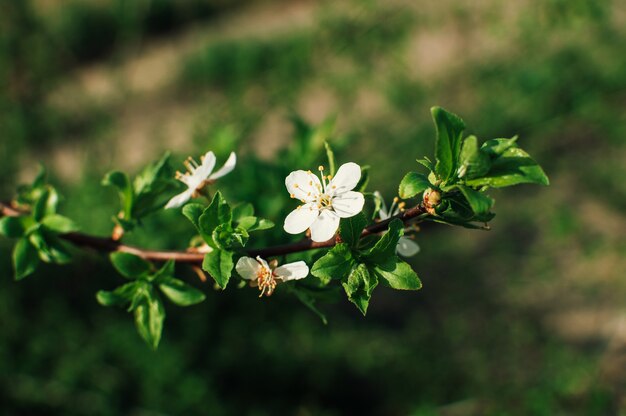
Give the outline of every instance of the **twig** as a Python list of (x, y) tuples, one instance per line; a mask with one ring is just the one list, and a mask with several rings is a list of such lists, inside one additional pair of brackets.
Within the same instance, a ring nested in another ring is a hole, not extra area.
[[(204, 254), (179, 251), (165, 251), (149, 250), (124, 244), (109, 238), (98, 237), (81, 233), (73, 232), (60, 235), (61, 238), (77, 246), (91, 248), (105, 253), (114, 252), (124, 252), (134, 254), (147, 260), (160, 261), (172, 260), (183, 263), (201, 264), (204, 258)], [(307, 239), (294, 243), (257, 249), (250, 249), (246, 251), (248, 255), (253, 256), (269, 257), (288, 254), (322, 248), (329, 248), (337, 244), (337, 239), (334, 237), (324, 242), (317, 242)], [(402, 212), (395, 216), (383, 221), (375, 223), (363, 230), (361, 238), (385, 231), (393, 219), (398, 218), (405, 223), (426, 213), (425, 207), (421, 204)], [(0, 203), (0, 216), (24, 216), (25, 212), (6, 204)]]

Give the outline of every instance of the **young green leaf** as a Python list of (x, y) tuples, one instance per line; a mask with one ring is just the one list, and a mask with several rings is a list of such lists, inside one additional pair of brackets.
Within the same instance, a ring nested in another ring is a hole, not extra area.
[(182, 208), (182, 212), (185, 217), (189, 219), (199, 232), (200, 230), (199, 220), (205, 209), (205, 207), (198, 203), (189, 203)]
[(356, 247), (360, 240), (361, 234), (363, 230), (367, 224), (367, 219), (363, 213), (361, 213), (349, 218), (342, 218), (340, 222), (339, 228), (339, 232), (342, 239), (347, 244), (351, 247)]
[(395, 257), (382, 264), (378, 265), (373, 268), (373, 272), (383, 284), (394, 289), (403, 290), (417, 290), (421, 289), (422, 285), (420, 280), (415, 272), (409, 264)]
[(462, 119), (440, 107), (432, 107), (431, 112), (436, 128), (437, 135), (435, 148), (436, 162), (435, 170), (440, 179), (445, 181), (451, 178), (456, 172), (461, 145), (462, 134), (465, 129), (465, 125)]
[(377, 286), (378, 282), (376, 275), (370, 273), (366, 265), (360, 263), (357, 267), (353, 268), (346, 281), (342, 282), (342, 285), (350, 301), (355, 304), (365, 317), (373, 289)]
[(125, 219), (129, 219), (132, 218), (132, 212), (134, 201), (134, 193), (132, 185), (129, 178), (125, 173), (118, 171), (108, 172), (102, 180), (102, 185), (115, 187), (118, 191), (121, 204)]
[(148, 165), (141, 173), (136, 176), (133, 184), (135, 193), (135, 195), (144, 195), (153, 192), (157, 188), (161, 188), (169, 182), (170, 182), (173, 175), (172, 169), (169, 163), (170, 153), (167, 151), (161, 159)]
[(67, 248), (65, 243), (54, 234), (48, 231), (43, 228), (39, 228), (29, 234), (29, 239), (31, 243), (38, 251), (39, 258), (45, 262), (63, 264), (67, 263), (71, 260), (71, 256)]
[(152, 349), (156, 350), (160, 342), (165, 316), (165, 311), (162, 302), (154, 290), (150, 288), (146, 293), (142, 295), (140, 299), (136, 304), (134, 308), (135, 322), (137, 329), (140, 335)]
[(178, 279), (170, 277), (165, 277), (159, 280), (159, 287), (165, 296), (174, 303), (179, 306), (190, 306), (202, 302), (205, 298), (204, 293)]
[(110, 254), (110, 259), (113, 265), (118, 272), (125, 277), (131, 279), (144, 278), (148, 276), (152, 270), (152, 264), (135, 255), (123, 252), (115, 252)]
[(40, 222), (47, 214), (48, 200), (50, 196), (50, 191), (46, 188), (40, 195), (37, 199), (33, 205), (32, 214), (33, 217), (36, 222)]
[(459, 166), (457, 172), (459, 178), (471, 179), (482, 176), (488, 172), (491, 166), (491, 160), (488, 154), (482, 150), (478, 148), (478, 142), (476, 136), (470, 136), (464, 139), (460, 155)]
[(22, 217), (15, 217), (8, 216), (0, 218), (0, 234), (6, 237), (11, 238), (18, 238), (23, 236), (26, 231), (24, 225)]
[(28, 238), (25, 237), (18, 240), (14, 248), (13, 255), (13, 262), (15, 273), (15, 280), (20, 280), (34, 272), (39, 262), (39, 258), (37, 250), (31, 243)]
[(202, 268), (212, 276), (219, 287), (224, 289), (229, 282), (234, 265), (233, 260), (233, 253), (226, 250), (213, 250), (205, 255), (203, 262)]
[(77, 231), (79, 228), (72, 220), (68, 218), (58, 214), (54, 214), (45, 217), (42, 221), (42, 224), (48, 229), (57, 233), (67, 233)]
[(470, 186), (488, 186), (498, 188), (524, 183), (534, 183), (544, 185), (549, 185), (549, 180), (542, 169), (526, 152), (519, 148), (515, 147), (509, 147), (499, 156), (492, 160), (492, 166), (488, 173), (483, 177), (467, 180), (466, 184)]
[(364, 253), (363, 258), (368, 264), (377, 265), (386, 262), (388, 259), (396, 256), (396, 250), (399, 239), (404, 233), (404, 225), (402, 221), (398, 219), (394, 219), (389, 224), (388, 230), (368, 252)]
[(132, 301), (133, 296), (134, 296), (138, 286), (136, 282), (130, 282), (118, 287), (112, 291), (107, 291), (101, 290), (97, 292), (96, 297), (97, 301), (103, 306), (122, 306)]
[(485, 153), (493, 157), (498, 157), (502, 155), (508, 149), (513, 147), (517, 147), (516, 142), (519, 136), (514, 136), (513, 138), (507, 139), (503, 138), (493, 139), (487, 141), (481, 146), (481, 150)]
[(401, 182), (399, 186), (399, 196), (404, 199), (411, 198), (421, 193), (430, 187), (431, 185), (426, 175), (420, 173), (414, 172), (408, 172), (404, 177)]
[(457, 185), (453, 188), (460, 190), (469, 204), (474, 214), (478, 216), (482, 216), (488, 214), (492, 206), (493, 206), (494, 200), (485, 194), (472, 189), (466, 186)]
[(229, 206), (223, 199), (219, 190), (214, 196), (210, 205), (205, 209), (203, 213), (199, 218), (199, 228), (201, 234), (207, 243), (213, 247), (215, 247), (212, 236), (213, 232), (219, 225), (224, 224), (230, 225), (232, 221), (232, 213)]
[(254, 217), (254, 206), (250, 203), (243, 203), (234, 207), (232, 210), (233, 221), (238, 222), (245, 217)]
[(315, 262), (311, 269), (311, 274), (321, 280), (324, 284), (328, 284), (332, 279), (339, 280), (345, 278), (352, 269), (356, 262), (349, 247), (345, 242), (338, 244), (322, 257)]
[(275, 224), (272, 221), (265, 219), (252, 216), (248, 216), (246, 217), (241, 217), (237, 222), (238, 226), (250, 232), (268, 229), (274, 227)]

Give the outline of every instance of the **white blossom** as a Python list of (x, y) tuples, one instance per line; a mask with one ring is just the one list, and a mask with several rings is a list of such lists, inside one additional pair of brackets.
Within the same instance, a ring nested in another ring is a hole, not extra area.
[(292, 198), (298, 199), (304, 204), (299, 206), (287, 216), (284, 222), (284, 230), (291, 234), (298, 234), (309, 228), (311, 232), (311, 239), (316, 242), (323, 242), (333, 237), (339, 225), (340, 218), (348, 218), (358, 214), (363, 209), (364, 197), (362, 193), (353, 191), (361, 178), (361, 167), (355, 163), (350, 162), (339, 167), (335, 176), (325, 176), (323, 166), (319, 166), (321, 180), (310, 171), (299, 170), (290, 173), (285, 180), (285, 185)]
[(201, 157), (201, 163), (199, 164), (193, 159), (190, 156), (184, 163), (187, 170), (184, 174), (180, 172), (176, 172), (176, 179), (184, 183), (187, 187), (185, 191), (174, 197), (166, 204), (165, 208), (176, 208), (182, 206), (190, 199), (198, 196), (201, 189), (205, 186), (224, 176), (229, 173), (235, 168), (236, 162), (236, 156), (234, 152), (231, 152), (230, 156), (222, 167), (213, 173), (216, 162), (216, 158), (213, 152), (209, 151), (205, 155)]
[(243, 279), (250, 280), (252, 286), (258, 286), (261, 293), (259, 297), (264, 295), (269, 296), (273, 293), (278, 281), (283, 282), (305, 278), (309, 274), (309, 269), (305, 262), (301, 261), (290, 263), (277, 267), (277, 262), (274, 260), (269, 263), (257, 255), (256, 259), (249, 257), (241, 257), (238, 261), (235, 267), (237, 272)]
[[(378, 215), (381, 221), (399, 214), (404, 207), (404, 202), (397, 203), (399, 198), (395, 197), (388, 211), (384, 201), (380, 193), (377, 190), (374, 194), (381, 204)], [(411, 257), (419, 253), (420, 249), (419, 245), (409, 237), (402, 235), (399, 240), (396, 249), (397, 253), (405, 257)]]

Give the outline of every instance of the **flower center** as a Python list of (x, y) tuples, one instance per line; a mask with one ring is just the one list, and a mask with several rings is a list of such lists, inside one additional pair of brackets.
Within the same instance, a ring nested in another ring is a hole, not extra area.
[(332, 207), (332, 198), (328, 195), (324, 193), (319, 195), (317, 200), (318, 204), (318, 209), (322, 210), (325, 209), (331, 209)]
[(259, 289), (261, 292), (259, 296), (260, 298), (264, 295), (271, 296), (277, 284), (277, 283), (270, 269), (263, 267), (257, 272), (257, 282)]

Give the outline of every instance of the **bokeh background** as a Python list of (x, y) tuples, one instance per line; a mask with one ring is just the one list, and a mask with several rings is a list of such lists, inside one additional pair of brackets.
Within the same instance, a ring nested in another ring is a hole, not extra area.
[[(99, 307), (93, 294), (123, 282), (99, 254), (81, 253), (70, 267), (47, 266), (19, 284), (12, 281), (9, 240), (0, 239), (0, 409), (2, 414), (128, 415), (329, 415), (352, 414), (411, 415), (626, 415), (626, 3), (613, 0), (431, 1), (184, 0), (2, 0), (0, 8), (0, 197), (10, 199), (17, 184), (32, 179), (41, 161), (66, 197), (61, 210), (93, 234), (108, 235), (116, 208), (116, 193), (99, 185), (102, 175), (113, 167), (135, 172), (170, 148), (178, 160), (213, 148), (222, 158), (234, 147), (241, 157), (238, 169), (223, 183), (228, 198), (253, 198), (260, 212), (279, 223), (289, 206), (277, 201), (284, 192), (275, 168), (323, 156), (284, 151), (311, 126), (335, 120), (334, 138), (340, 160), (372, 165), (371, 187), (392, 198), (405, 171), (416, 169), (415, 157), (433, 154), (433, 133), (429, 107), (438, 104), (464, 117), (471, 132), (484, 139), (520, 135), (519, 143), (543, 165), (552, 182), (550, 187), (524, 186), (494, 192), (497, 215), (489, 233), (442, 226), (426, 227), (417, 239), (423, 251), (411, 261), (424, 282), (424, 290), (410, 294), (377, 288), (366, 319), (347, 300), (322, 307), (331, 321), (327, 326), (293, 297), (280, 295), (260, 301), (253, 290), (208, 291), (205, 303), (185, 310), (170, 306), (160, 350), (151, 352), (136, 334), (131, 317), (122, 310)], [(182, 247), (193, 232), (178, 212), (154, 215), (128, 241), (153, 247)], [(194, 274), (180, 266), (178, 274), (201, 287)]]

